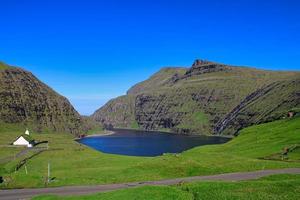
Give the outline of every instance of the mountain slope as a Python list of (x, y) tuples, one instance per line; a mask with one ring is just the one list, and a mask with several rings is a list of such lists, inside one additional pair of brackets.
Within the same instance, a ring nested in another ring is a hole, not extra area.
[(244, 127), (263, 122), (271, 121), (279, 119), (285, 115), (290, 111), (297, 109), (300, 105), (300, 77), (296, 77), (289, 80), (281, 81), (277, 81), (270, 84), (265, 87), (259, 89), (249, 95), (237, 106), (220, 121), (216, 124), (215, 128), (215, 132), (219, 133), (223, 132), (223, 134), (238, 133), (236, 132)]
[(0, 61), (0, 70), (9, 69), (10, 67), (10, 66)]
[(162, 86), (168, 83), (172, 77), (177, 77), (181, 76), (185, 73), (187, 69), (186, 68), (178, 67), (167, 67), (163, 68), (158, 72), (153, 75), (148, 79), (135, 85), (128, 90), (127, 94), (136, 94), (157, 89), (157, 88)]
[(40, 132), (44, 131), (69, 132), (74, 134), (78, 134), (83, 130), (83, 125), (81, 117), (65, 97), (61, 96), (49, 87), (40, 81), (31, 73), (20, 68), (15, 67), (11, 67), (3, 63), (2, 62), (0, 70), (0, 123), (15, 123), (23, 125)]
[[(110, 117), (119, 110), (117, 109), (108, 114), (100, 109), (91, 116), (102, 123), (109, 121), (112, 125), (126, 127), (130, 127), (131, 124), (136, 122), (140, 128), (149, 130), (162, 129), (167, 129), (181, 133), (191, 133), (206, 134), (214, 132), (220, 134), (224, 129), (223, 127), (221, 132), (217, 127), (245, 98), (256, 91), (273, 83), (295, 80), (294, 86), (287, 84), (285, 90), (293, 94), (297, 93), (299, 84), (299, 72), (281, 72), (261, 70), (245, 67), (238, 67), (202, 60), (196, 60), (190, 69), (182, 68), (164, 68), (147, 80), (137, 84), (130, 89), (128, 93), (134, 101), (134, 108), (130, 110), (130, 113), (132, 121), (124, 121), (121, 112), (117, 121)], [(295, 102), (290, 104), (286, 102), (285, 109), (273, 110), (266, 115), (270, 115), (278, 111), (277, 116), (281, 116), (290, 108), (299, 106), (298, 96), (294, 94)], [(245, 123), (243, 124), (235, 123), (230, 130), (232, 134), (242, 127), (255, 123), (260, 123), (270, 119), (266, 117), (261, 117), (251, 123)], [(274, 89), (274, 94), (278, 94), (276, 102), (274, 97), (265, 96), (260, 98), (271, 98), (269, 102), (272, 105), (279, 104), (285, 100), (285, 95), (277, 93)], [(119, 105), (126, 106), (121, 102), (116, 99), (114, 102), (110, 102), (110, 106)], [(261, 104), (258, 100), (255, 107), (259, 110), (260, 106), (264, 106), (265, 103)], [(101, 120), (94, 116), (102, 116)], [(259, 111), (253, 115), (260, 114)]]
[(92, 119), (102, 123), (105, 127), (111, 124), (118, 127), (130, 127), (134, 128), (136, 123), (135, 121), (134, 110), (134, 106), (135, 96), (131, 95), (125, 95), (111, 100), (93, 114)]

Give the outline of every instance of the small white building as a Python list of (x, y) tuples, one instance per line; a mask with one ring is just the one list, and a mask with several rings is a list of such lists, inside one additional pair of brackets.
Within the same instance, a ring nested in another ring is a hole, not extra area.
[(12, 143), (13, 145), (22, 146), (33, 147), (34, 143), (34, 140), (29, 136), (29, 132), (30, 131), (26, 130), (25, 134), (24, 134), (20, 136)]

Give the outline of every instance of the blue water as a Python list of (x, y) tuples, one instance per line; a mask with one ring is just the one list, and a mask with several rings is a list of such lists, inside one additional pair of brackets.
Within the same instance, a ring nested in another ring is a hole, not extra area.
[(156, 156), (161, 155), (164, 153), (179, 153), (197, 146), (200, 146), (210, 144), (220, 144), (229, 141), (229, 139), (224, 137), (200, 136), (191, 136), (171, 134), (169, 133), (154, 132), (127, 130), (117, 129), (119, 130), (114, 130), (115, 133), (111, 135), (90, 137), (82, 138), (78, 142), (100, 151), (106, 153), (126, 155), (135, 156)]

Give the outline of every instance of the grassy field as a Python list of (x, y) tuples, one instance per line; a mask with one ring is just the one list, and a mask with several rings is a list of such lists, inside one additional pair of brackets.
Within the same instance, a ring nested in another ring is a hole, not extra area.
[[(171, 154), (155, 157), (137, 157), (114, 155), (102, 153), (83, 146), (74, 141), (72, 136), (67, 134), (31, 134), (34, 138), (41, 141), (45, 140), (49, 141), (49, 149), (31, 158), (16, 172), (14, 172), (14, 166), (19, 160), (6, 163), (0, 164), (0, 170), (1, 174), (7, 181), (0, 185), (1, 188), (16, 188), (73, 185), (86, 185), (137, 181), (148, 180), (156, 180), (170, 178), (223, 173), (229, 172), (248, 171), (276, 168), (300, 167), (299, 156), (299, 151), (292, 152), (290, 159), (285, 161), (277, 160), (265, 160), (261, 158), (277, 153), (281, 153), (283, 148), (298, 144), (300, 143), (300, 117), (291, 119), (287, 119), (251, 127), (242, 130), (240, 135), (224, 145), (211, 145), (195, 148), (177, 155)], [(1, 134), (0, 145), (4, 145), (10, 143), (17, 136), (21, 133), (17, 126), (1, 128)], [(51, 166), (51, 178), (54, 180), (48, 185), (45, 184), (48, 162)], [(0, 148), (0, 154), (2, 158), (12, 154), (7, 148)], [(28, 173), (25, 173), (25, 165), (26, 165)]]
[(118, 199), (127, 200), (137, 199), (150, 200), (210, 200), (239, 199), (251, 199), (256, 200), (277, 199), (296, 200), (300, 198), (300, 175), (273, 175), (275, 176), (266, 177), (258, 180), (234, 182), (204, 182), (184, 184), (175, 186), (148, 186), (137, 188), (127, 189), (116, 191), (83, 196), (73, 196), (66, 197), (50, 195), (40, 196), (33, 198), (33, 200), (59, 200), (57, 199), (72, 200), (96, 199), (103, 200), (120, 200)]

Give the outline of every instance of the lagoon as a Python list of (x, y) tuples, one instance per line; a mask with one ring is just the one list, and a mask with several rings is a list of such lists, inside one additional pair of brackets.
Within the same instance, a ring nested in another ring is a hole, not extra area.
[(109, 135), (87, 137), (77, 140), (80, 143), (105, 153), (125, 155), (134, 156), (156, 156), (161, 155), (165, 153), (180, 153), (184, 151), (192, 148), (198, 146), (213, 144), (219, 144), (224, 143), (230, 140), (229, 138), (220, 137), (216, 136), (182, 135), (162, 132), (154, 131), (129, 130), (125, 129), (115, 129), (113, 134)]

